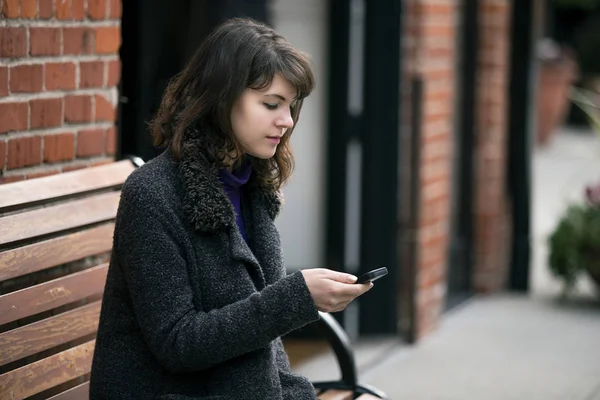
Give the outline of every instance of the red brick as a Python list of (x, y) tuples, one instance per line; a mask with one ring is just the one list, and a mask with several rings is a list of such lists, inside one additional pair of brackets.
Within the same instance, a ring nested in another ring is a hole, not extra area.
[(121, 65), (120, 60), (112, 60), (107, 62), (108, 75), (107, 82), (107, 87), (117, 86), (120, 80), (121, 72)]
[(80, 88), (102, 87), (104, 82), (104, 62), (100, 61), (93, 61), (89, 62), (80, 62)]
[(71, 27), (63, 29), (63, 54), (91, 54), (93, 49), (93, 45), (94, 31), (91, 29), (79, 27)]
[(114, 155), (116, 152), (116, 148), (117, 132), (115, 127), (113, 126), (106, 131), (106, 154), (109, 155)]
[(73, 95), (65, 97), (65, 104), (64, 121), (68, 123), (75, 123), (90, 122), (92, 119), (92, 97), (89, 95)]
[(27, 19), (32, 19), (36, 18), (37, 14), (37, 1), (35, 0), (21, 0), (21, 17)]
[(72, 4), (72, 18), (79, 21), (84, 19), (85, 17), (85, 9), (84, 0), (71, 0)]
[(69, 172), (79, 170), (86, 168), (87, 168), (87, 165), (83, 164), (76, 164), (74, 165), (69, 165), (65, 166), (62, 168), (63, 172)]
[(0, 67), (0, 96), (7, 96), (8, 94), (8, 89), (9, 85), (8, 78), (8, 67)]
[(120, 27), (116, 26), (111, 26), (109, 27), (100, 27), (96, 28), (96, 38), (95, 45), (96, 43), (95, 52), (98, 54), (113, 54), (118, 53), (120, 47), (121, 41), (121, 36)]
[(6, 165), (6, 155), (7, 153), (6, 148), (7, 150), (6, 142), (4, 141), (0, 141), (0, 171), (3, 170)]
[(110, 10), (109, 11), (109, 18), (112, 19), (120, 19), (122, 15), (122, 0), (110, 0), (109, 3)]
[(49, 170), (45, 170), (27, 174), (25, 179), (32, 179), (45, 177), (57, 174), (61, 172), (57, 169), (51, 169)]
[(88, 0), (87, 9), (87, 15), (89, 19), (94, 20), (103, 20), (106, 18), (107, 4), (106, 0)]
[(12, 19), (13, 18), (18, 18), (20, 14), (19, 5), (19, 0), (2, 0), (2, 16), (6, 18)]
[(114, 162), (114, 158), (110, 157), (112, 158), (106, 158), (98, 160), (93, 161), (91, 164), (91, 166), (99, 166), (112, 164)]
[(44, 27), (40, 28), (32, 28), (30, 30), (30, 55), (35, 56), (46, 56), (61, 55), (61, 28), (48, 28)]
[(423, 3), (419, 4), (422, 14), (426, 14), (429, 16), (433, 15), (440, 16), (448, 16), (453, 14), (455, 7), (451, 2), (445, 3), (440, 4), (432, 3), (434, 4)]
[(54, 0), (38, 0), (39, 2), (39, 18), (42, 19), (49, 19), (53, 17), (54, 16), (53, 1)]
[(0, 57), (23, 57), (27, 55), (26, 28), (20, 27), (0, 27)]
[(53, 98), (51, 99), (35, 99), (30, 101), (31, 109), (31, 129), (61, 126), (63, 121), (63, 98)]
[(92, 129), (88, 130), (80, 131), (78, 135), (77, 142), (77, 157), (87, 157), (99, 155), (103, 154), (105, 149), (105, 129)]
[(55, 8), (55, 14), (57, 19), (62, 20), (67, 20), (72, 19), (71, 13), (72, 3), (71, 5), (71, 0), (55, 0), (54, 4)]
[(22, 181), (26, 179), (25, 175), (13, 175), (9, 176), (0, 176), (0, 184), (14, 183), (15, 182)]
[(8, 142), (8, 159), (7, 168), (10, 169), (20, 168), (30, 166), (39, 165), (42, 161), (42, 145), (41, 147), (42, 140), (40, 136), (33, 136), (31, 137), (25, 137), (10, 139)]
[(116, 117), (116, 107), (107, 99), (101, 95), (95, 95), (95, 121), (105, 121), (114, 122)]
[(39, 64), (35, 65), (23, 65), (11, 67), (10, 74), (10, 89), (12, 93), (21, 92), (41, 92), (43, 84), (43, 65)]
[(54, 135), (48, 135), (44, 136), (44, 162), (48, 162), (50, 163), (62, 161), (69, 161), (74, 159), (75, 155), (75, 137), (74, 133), (62, 133)]
[(70, 62), (66, 63), (47, 63), (45, 69), (45, 82), (46, 90), (50, 91), (55, 90), (70, 90), (75, 89), (75, 64)]
[(14, 131), (26, 130), (28, 126), (29, 106), (27, 102), (14, 102), (12, 103), (0, 103), (0, 133), (4, 133)]

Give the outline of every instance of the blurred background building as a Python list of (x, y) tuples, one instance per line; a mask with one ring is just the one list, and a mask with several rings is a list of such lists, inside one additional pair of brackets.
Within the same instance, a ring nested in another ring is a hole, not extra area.
[(146, 127), (170, 78), (181, 69), (206, 34), (217, 24), (230, 16), (249, 16), (268, 23), (312, 57), (318, 81), (317, 88), (306, 103), (293, 142), (297, 158), (296, 172), (285, 191), (287, 203), (278, 222), (289, 269), (327, 267), (357, 274), (384, 265), (391, 271), (375, 288), (337, 317), (351, 336), (392, 335), (411, 343), (435, 329), (446, 312), (476, 293), (529, 289), (530, 264), (531, 154), (543, 126), (547, 136), (566, 119), (582, 121), (566, 100), (558, 105), (544, 102), (565, 99), (568, 87), (576, 78), (560, 47), (546, 41), (542, 58), (537, 50), (541, 38), (548, 37), (579, 51), (588, 71), (584, 83), (590, 86), (598, 72), (595, 42), (580, 39), (581, 35), (597, 41), (600, 33), (576, 33), (574, 28), (598, 29), (597, 14), (560, 0), (241, 0), (2, 0), (0, 31), (0, 179), (3, 183), (69, 171), (135, 154), (147, 161), (157, 154)]

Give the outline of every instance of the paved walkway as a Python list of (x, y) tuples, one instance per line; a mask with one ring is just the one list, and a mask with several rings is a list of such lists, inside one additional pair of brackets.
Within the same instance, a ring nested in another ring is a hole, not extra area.
[(395, 400), (600, 400), (600, 306), (596, 303), (571, 303), (564, 305), (540, 299), (503, 295), (474, 300), (446, 317), (440, 329), (415, 347), (400, 348), (361, 376), (361, 381), (382, 389)]

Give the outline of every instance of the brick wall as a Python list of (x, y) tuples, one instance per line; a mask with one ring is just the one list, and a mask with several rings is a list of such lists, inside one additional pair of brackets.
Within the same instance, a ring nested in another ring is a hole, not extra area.
[[(457, 47), (461, 7), (460, 3), (453, 0), (406, 0), (404, 17), (402, 123), (404, 158), (412, 140), (410, 83), (413, 78), (420, 78), (423, 82), (422, 114), (421, 118), (420, 169), (409, 174), (418, 174), (420, 181), (419, 223), (414, 236), (417, 242), (415, 314), (417, 339), (435, 329), (440, 320), (446, 298), (451, 199), (452, 195), (452, 172), (454, 152), (454, 116), (461, 104), (456, 105), (456, 62), (461, 53)], [(477, 136), (474, 150), (477, 175), (474, 182), (475, 206), (473, 212), (475, 235), (473, 287), (478, 291), (484, 292), (502, 289), (505, 285), (508, 266), (509, 221), (505, 193), (507, 88), (510, 15), (509, 0), (480, 0), (479, 40), (481, 45), (477, 81), (476, 128)]]
[(117, 99), (116, 86), (120, 78), (120, 64), (119, 57), (121, 4), (120, 0), (0, 0), (2, 13), (0, 21), (0, 184), (82, 168), (91, 165), (112, 161), (115, 150), (116, 131), (114, 122)]
[[(458, 6), (454, 0), (410, 0), (405, 2), (404, 40), (403, 113), (403, 131), (410, 135), (411, 102), (410, 83), (413, 78), (420, 78), (423, 82), (421, 133), (421, 170), (410, 172), (419, 176), (421, 190), (419, 222), (415, 236), (418, 243), (416, 264), (417, 276), (415, 305), (416, 311), (417, 338), (436, 328), (445, 300), (450, 198), (451, 192), (451, 173), (453, 150), (453, 107), (455, 72), (454, 63), (458, 53), (456, 47)], [(409, 147), (410, 137), (402, 140), (405, 148)]]
[(498, 291), (504, 288), (507, 281), (509, 268), (510, 222), (506, 191), (507, 129), (510, 34), (510, 0), (480, 0), (480, 40), (478, 86), (477, 95), (478, 111), (477, 134), (475, 154), (476, 158), (475, 209), (475, 259), (473, 283), (476, 290), (480, 292)]

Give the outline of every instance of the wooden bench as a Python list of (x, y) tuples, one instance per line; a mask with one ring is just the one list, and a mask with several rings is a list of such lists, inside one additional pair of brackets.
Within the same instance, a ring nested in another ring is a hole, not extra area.
[[(0, 400), (41, 399), (64, 400), (88, 400), (88, 384), (103, 290), (109, 261), (115, 217), (122, 184), (130, 173), (143, 162), (133, 159), (32, 180), (0, 185)], [(386, 397), (375, 390), (356, 385), (356, 372), (348, 337), (330, 315), (323, 314), (316, 326), (325, 334), (335, 350), (342, 372), (342, 381), (314, 383), (322, 400), (336, 400), (358, 398), (364, 400)]]

